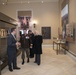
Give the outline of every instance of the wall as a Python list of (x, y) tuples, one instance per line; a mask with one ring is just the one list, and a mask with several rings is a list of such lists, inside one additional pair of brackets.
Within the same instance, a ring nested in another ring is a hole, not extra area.
[[(72, 23), (73, 22), (76, 23), (76, 9), (75, 6), (76, 6), (76, 0), (69, 0), (69, 23)], [(75, 30), (75, 42), (74, 43), (69, 43), (69, 51), (75, 55), (76, 55), (76, 30)], [(63, 2), (63, 0), (60, 0), (60, 7), (61, 7), (61, 4)], [(76, 24), (75, 27), (76, 27)], [(62, 16), (60, 15), (60, 16)], [(61, 19), (60, 19), (61, 20)], [(75, 29), (76, 29), (76, 28)]]
[[(72, 22), (76, 23), (76, 7), (75, 9), (76, 4), (76, 0), (69, 0), (69, 22), (71, 23)], [(76, 55), (76, 35), (75, 36), (75, 42), (74, 43), (70, 43), (70, 52), (71, 52)], [(76, 27), (76, 25), (74, 26)], [(76, 34), (76, 30), (75, 33)], [(76, 28), (75, 28), (75, 29), (76, 29)]]
[(41, 32), (41, 27), (46, 26), (44, 27), (49, 26), (51, 27), (51, 39), (49, 40), (44, 40), (44, 44), (52, 44), (53, 38), (54, 37), (58, 37), (58, 33), (59, 21), (59, 8), (58, 4), (59, 6), (58, 2), (48, 2), (50, 3), (46, 2), (48, 3), (36, 3), (22, 4), (7, 4), (6, 6), (2, 5), (0, 5), (0, 12), (2, 12), (7, 15), (17, 20), (17, 11), (20, 10), (32, 10), (33, 14), (32, 12), (32, 18), (33, 20), (37, 20), (38, 22), (37, 26), (36, 24), (36, 29), (40, 31), (38, 32)]

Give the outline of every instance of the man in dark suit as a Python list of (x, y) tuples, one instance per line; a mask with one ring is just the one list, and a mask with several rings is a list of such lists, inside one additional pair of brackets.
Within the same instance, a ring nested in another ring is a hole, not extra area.
[(38, 64), (36, 65), (40, 65), (41, 61), (42, 48), (42, 36), (38, 34), (40, 33), (36, 32), (34, 38), (33, 46), (34, 50), (35, 58), (35, 62), (33, 62)]
[(21, 45), (20, 44), (19, 42), (16, 42), (16, 37), (15, 39), (16, 32), (16, 28), (11, 28), (11, 34), (9, 34), (9, 36), (7, 38), (7, 51), (8, 59), (8, 63), (9, 71), (11, 71), (12, 73), (13, 69), (19, 69), (21, 68), (17, 67), (17, 63), (16, 60), (17, 62), (16, 56), (17, 50), (17, 46)]

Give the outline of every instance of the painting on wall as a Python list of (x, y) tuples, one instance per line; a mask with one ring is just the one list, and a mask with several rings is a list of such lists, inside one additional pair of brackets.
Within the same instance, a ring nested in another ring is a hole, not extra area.
[(66, 40), (69, 42), (74, 42), (75, 40), (75, 26), (76, 24), (74, 23), (70, 23), (66, 25)]
[(18, 26), (20, 29), (21, 30), (26, 29), (26, 30), (31, 27), (30, 26), (32, 15), (32, 11), (30, 10), (21, 10), (17, 11), (18, 24), (19, 22)]
[(21, 25), (21, 29), (25, 28), (29, 28), (29, 24), (31, 20), (31, 17), (22, 16), (18, 16), (19, 21)]
[(7, 33), (5, 29), (0, 29), (0, 37), (6, 37), (7, 35)]
[(69, 14), (68, 16), (69, 11), (68, 13), (69, 7), (69, 5), (68, 1), (70, 0), (64, 0), (62, 4), (61, 14), (62, 22), (62, 38), (65, 39), (66, 35), (66, 26), (68, 23), (68, 18)]
[(51, 27), (43, 27), (41, 28), (43, 39), (51, 39)]
[(23, 30), (26, 30), (28, 34), (28, 30), (32, 30), (32, 26), (31, 22), (32, 16), (32, 11), (30, 10), (19, 10), (18, 12), (17, 10), (17, 14), (18, 24), (18, 31), (17, 38), (20, 38), (20, 34), (22, 34), (23, 36), (24, 32)]

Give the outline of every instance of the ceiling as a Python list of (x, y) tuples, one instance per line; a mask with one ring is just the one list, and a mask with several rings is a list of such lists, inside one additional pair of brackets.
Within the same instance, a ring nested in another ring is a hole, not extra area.
[(8, 3), (6, 4), (13, 3), (35, 3), (42, 2), (40, 3), (49, 2), (58, 2), (60, 0), (0, 0), (0, 4), (3, 4)]

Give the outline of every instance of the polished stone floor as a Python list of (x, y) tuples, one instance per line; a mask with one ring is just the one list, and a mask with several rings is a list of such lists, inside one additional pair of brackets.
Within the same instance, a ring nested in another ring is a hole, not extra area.
[(76, 62), (71, 58), (67, 55), (63, 55), (65, 54), (63, 52), (57, 55), (56, 56), (56, 51), (51, 48), (53, 47), (47, 46), (43, 46), (43, 53), (41, 57), (41, 65), (39, 66), (36, 64), (32, 62), (34, 62), (34, 58), (31, 58), (29, 63), (26, 62), (26, 60), (24, 65), (21, 64), (21, 55), (19, 55), (17, 59), (18, 59), (17, 63), (18, 61), (18, 66), (22, 68), (19, 70), (15, 70), (12, 72), (11, 73), (8, 69), (8, 67), (5, 67), (2, 71), (2, 75), (76, 75)]

